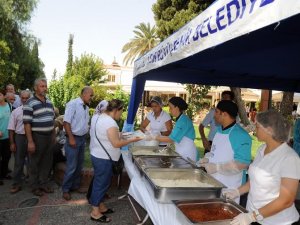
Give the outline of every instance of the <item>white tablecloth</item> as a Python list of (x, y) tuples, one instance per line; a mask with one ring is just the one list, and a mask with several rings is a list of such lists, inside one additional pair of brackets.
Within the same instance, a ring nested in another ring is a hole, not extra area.
[(147, 212), (152, 220), (153, 224), (158, 225), (168, 225), (166, 224), (175, 225), (183, 225), (185, 222), (180, 219), (180, 215), (178, 218), (177, 211), (175, 205), (171, 204), (164, 204), (160, 203), (155, 200), (153, 191), (150, 186), (147, 180), (143, 177), (142, 177), (140, 173), (132, 161), (128, 154), (128, 151), (122, 151), (125, 167), (129, 176), (131, 181), (128, 192)]

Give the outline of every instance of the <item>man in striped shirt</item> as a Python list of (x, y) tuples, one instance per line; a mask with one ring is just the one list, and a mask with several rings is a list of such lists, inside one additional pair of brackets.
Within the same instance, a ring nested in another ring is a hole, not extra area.
[(48, 181), (48, 177), (50, 170), (52, 166), (53, 156), (51, 149), (54, 139), (54, 109), (52, 104), (50, 100), (46, 97), (47, 89), (47, 82), (45, 78), (40, 78), (34, 81), (34, 89), (35, 93), (25, 104), (23, 108), (23, 119), (25, 131), (28, 142), (28, 150), (30, 162), (29, 165), (29, 176), (33, 194), (38, 196), (42, 196), (44, 192), (48, 193), (52, 193), (53, 189), (49, 186)]

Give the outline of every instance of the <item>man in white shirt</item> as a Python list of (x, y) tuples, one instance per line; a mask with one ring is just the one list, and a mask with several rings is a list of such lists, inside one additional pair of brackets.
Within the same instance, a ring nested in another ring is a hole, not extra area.
[(75, 190), (79, 190), (80, 186), (80, 179), (82, 167), (84, 159), (84, 154), (86, 139), (86, 135), (89, 130), (88, 122), (89, 124), (89, 109), (86, 104), (89, 104), (94, 93), (92, 88), (87, 86), (82, 89), (80, 97), (74, 99), (67, 103), (64, 118), (64, 127), (67, 137), (65, 145), (65, 153), (67, 161), (67, 165), (62, 186), (63, 197), (66, 201), (71, 199), (70, 191)]

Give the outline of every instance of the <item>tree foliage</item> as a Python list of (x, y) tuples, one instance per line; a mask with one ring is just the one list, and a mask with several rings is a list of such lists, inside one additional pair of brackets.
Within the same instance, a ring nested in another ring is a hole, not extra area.
[(122, 49), (122, 53), (126, 53), (126, 54), (123, 61), (124, 62), (126, 66), (128, 63), (132, 64), (132, 63), (137, 57), (141, 56), (150, 50), (157, 45), (159, 41), (158, 40), (156, 33), (156, 28), (155, 26), (151, 27), (149, 23), (145, 24), (146, 23), (140, 23), (139, 25), (135, 26), (135, 30), (133, 31), (135, 35), (129, 42), (124, 45)]
[(167, 37), (172, 34), (179, 29), (184, 25), (191, 20), (201, 12), (207, 8), (215, 0), (157, 0), (157, 2), (153, 5), (152, 10), (153, 11), (157, 29), (157, 35), (162, 41)]
[(36, 38), (28, 33), (27, 32), (26, 26), (30, 21), (32, 13), (37, 4), (37, 0), (0, 0), (0, 50), (1, 54), (0, 67), (0, 75), (1, 83), (4, 85), (8, 83), (13, 83), (17, 89), (21, 88), (23, 89), (32, 87), (33, 81), (38, 77), (44, 76), (43, 68), (43, 64), (39, 58), (38, 51), (38, 42)]
[(184, 86), (188, 93), (188, 98), (189, 106), (187, 110), (187, 114), (192, 120), (198, 112), (203, 108), (205, 101), (204, 103), (204, 99), (208, 93), (211, 87), (212, 86), (202, 85), (193, 84), (189, 84)]
[(99, 58), (97, 57), (93, 54), (85, 54), (87, 53), (83, 54), (79, 57), (80, 58), (76, 57), (74, 62), (73, 63), (71, 73), (74, 75), (72, 76), (76, 76), (80, 77), (81, 81), (85, 86), (90, 86), (95, 80), (99, 83), (103, 83), (104, 81), (104, 76), (107, 75), (107, 71), (104, 68), (103, 61)]
[(99, 83), (103, 83), (105, 80), (102, 78), (108, 73), (104, 68), (103, 61), (99, 58), (92, 54), (88, 54), (84, 53), (80, 57), (76, 57), (73, 62), (73, 54), (72, 50), (73, 40), (74, 36), (71, 35), (68, 44), (69, 44), (68, 53), (68, 61), (66, 65), (66, 71), (62, 77), (57, 78), (57, 73), (55, 69), (52, 77), (53, 78), (49, 85), (49, 96), (55, 107), (59, 108), (60, 113), (64, 113), (66, 103), (72, 99), (77, 98), (80, 94), (83, 87), (87, 86), (91, 86), (94, 91), (94, 97), (91, 103), (90, 107), (95, 107), (102, 100), (106, 98), (107, 94), (107, 90), (104, 86), (99, 86)]

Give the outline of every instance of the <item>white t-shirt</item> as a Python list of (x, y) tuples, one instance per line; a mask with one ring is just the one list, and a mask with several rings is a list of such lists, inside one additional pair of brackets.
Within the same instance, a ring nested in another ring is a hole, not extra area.
[[(256, 157), (250, 166), (248, 171), (250, 182), (250, 187), (247, 204), (247, 209), (250, 211), (261, 208), (275, 199), (279, 196), (280, 190), (281, 178), (285, 178), (300, 179), (300, 159), (296, 152), (285, 143), (284, 143), (276, 149), (264, 156), (265, 144), (261, 146), (258, 150)], [(299, 216), (294, 204), (293, 205), (272, 216), (265, 218), (262, 222), (263, 225), (289, 225), (298, 220)]]
[(98, 138), (107, 151), (108, 153), (111, 157), (113, 161), (118, 161), (121, 153), (119, 148), (114, 148), (108, 138), (107, 132), (109, 128), (116, 127), (118, 130), (119, 128), (115, 120), (105, 113), (103, 113), (100, 115), (97, 114), (93, 116), (91, 121), (90, 138), (90, 152), (94, 157), (104, 159), (109, 159), (108, 155), (106, 153), (98, 141), (95, 135), (95, 130), (96, 128), (96, 133)]
[(154, 113), (155, 112), (151, 112), (147, 114), (147, 118), (150, 122), (150, 131), (156, 132), (158, 135), (158, 133), (167, 131), (167, 128), (165, 124), (167, 121), (171, 120), (171, 118), (169, 114), (162, 110), (160, 114), (157, 118), (155, 118)]

